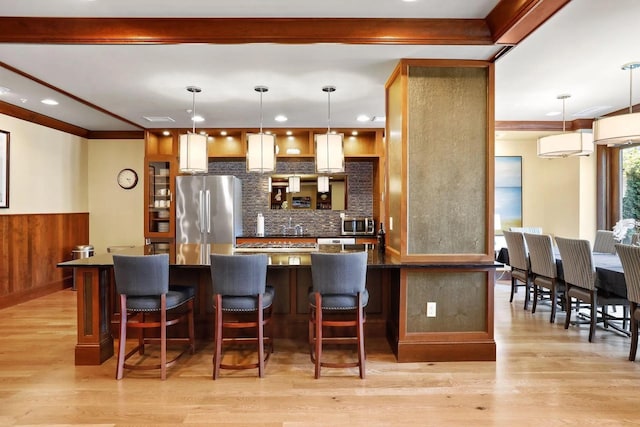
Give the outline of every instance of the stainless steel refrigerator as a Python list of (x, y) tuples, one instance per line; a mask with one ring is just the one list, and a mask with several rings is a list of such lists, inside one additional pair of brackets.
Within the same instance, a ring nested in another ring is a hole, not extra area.
[(235, 244), (235, 238), (242, 234), (242, 184), (241, 180), (233, 176), (199, 175), (191, 176), (177, 176), (176, 181), (176, 233), (177, 243), (226, 243)]

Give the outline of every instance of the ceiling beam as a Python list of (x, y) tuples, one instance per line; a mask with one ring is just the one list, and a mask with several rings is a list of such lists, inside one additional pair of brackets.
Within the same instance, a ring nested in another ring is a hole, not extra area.
[(442, 45), (490, 45), (494, 42), (484, 19), (418, 19), (396, 18), (69, 18), (47, 17), (0, 17), (0, 43), (73, 44), (159, 44), (204, 43), (226, 44), (257, 43), (305, 44), (312, 43)]
[(64, 132), (81, 137), (86, 138), (89, 136), (89, 130), (49, 117), (3, 101), (0, 101), (0, 114), (4, 114), (16, 118), (20, 119)]
[[(556, 131), (561, 132), (563, 129), (563, 125), (562, 121), (495, 121), (495, 131)], [(566, 123), (565, 124), (565, 131), (575, 131), (588, 129), (592, 128), (593, 119), (577, 119)]]
[(572, 0), (501, 0), (487, 16), (485, 20), (492, 34), (493, 41), (498, 44), (506, 44), (515, 45), (519, 43), (562, 8)]

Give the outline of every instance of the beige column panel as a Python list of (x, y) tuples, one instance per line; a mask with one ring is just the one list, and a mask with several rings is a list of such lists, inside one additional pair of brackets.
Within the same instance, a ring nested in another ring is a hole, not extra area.
[(451, 61), (403, 60), (387, 85), (389, 204), (390, 229), (389, 248), (403, 256), (439, 261), (452, 257), (456, 260), (489, 261), (493, 258), (492, 232), (493, 192), (493, 65), (482, 61)]

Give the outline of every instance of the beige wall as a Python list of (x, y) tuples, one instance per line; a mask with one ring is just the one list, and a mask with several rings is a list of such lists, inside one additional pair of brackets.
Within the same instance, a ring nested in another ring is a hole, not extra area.
[(523, 190), (523, 226), (541, 226), (544, 232), (557, 236), (594, 240), (596, 225), (596, 169), (595, 156), (552, 159), (537, 158), (537, 137), (531, 132), (510, 132), (496, 139), (495, 156), (522, 156)]
[[(90, 241), (76, 244), (93, 244), (96, 253), (106, 252), (108, 246), (143, 244), (143, 186), (144, 140), (89, 140), (8, 116), (0, 114), (0, 129), (10, 132), (10, 174), (9, 209), (0, 209), (0, 215), (42, 213), (66, 213), (89, 212), (90, 226)], [(117, 172), (126, 167), (132, 168), (138, 172), (140, 183), (132, 190), (122, 190), (116, 182)]]
[[(90, 217), (90, 239), (96, 253), (105, 253), (110, 246), (144, 245), (144, 208), (143, 204), (144, 156), (144, 140), (90, 140), (88, 161), (89, 169), (89, 180), (88, 193)], [(124, 168), (132, 168), (138, 173), (139, 181), (137, 186), (130, 190), (124, 190), (117, 184), (116, 177), (119, 171)]]
[(10, 172), (9, 209), (0, 209), (0, 215), (42, 213), (71, 213), (88, 211), (87, 170), (88, 147), (86, 139), (8, 116), (0, 114), (0, 129), (10, 132)]

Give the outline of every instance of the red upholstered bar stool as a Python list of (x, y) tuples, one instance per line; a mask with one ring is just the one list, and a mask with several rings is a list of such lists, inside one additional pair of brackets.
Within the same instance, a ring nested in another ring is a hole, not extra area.
[[(353, 252), (351, 253), (311, 253), (311, 259), (312, 281), (313, 287), (309, 295), (310, 316), (309, 321), (309, 340), (311, 360), (315, 365), (315, 379), (320, 377), (321, 367), (330, 367), (337, 368), (358, 367), (360, 378), (365, 379), (365, 358), (364, 335), (365, 311), (369, 296), (366, 286), (367, 252)], [(326, 360), (323, 354), (323, 344), (355, 344), (357, 351), (357, 361), (350, 361), (342, 362)], [(355, 334), (346, 336), (337, 332), (347, 329), (355, 329)], [(336, 328), (337, 334), (325, 334), (325, 329)]]
[[(266, 254), (236, 255), (225, 255), (211, 254), (210, 259), (210, 266), (213, 290), (214, 322), (214, 338), (215, 348), (213, 358), (213, 380), (217, 379), (221, 369), (245, 369), (258, 368), (258, 374), (261, 379), (264, 375), (265, 364), (273, 350), (273, 342), (271, 336), (265, 336), (265, 326), (270, 323), (274, 292), (274, 288), (266, 286), (266, 278), (268, 259)], [(258, 356), (256, 362), (231, 364), (222, 362), (223, 355), (222, 350), (223, 344), (231, 344), (242, 345), (251, 344), (255, 346)], [(247, 331), (256, 331), (253, 335), (247, 336)], [(226, 329), (230, 332), (228, 337), (223, 336)], [(244, 336), (236, 332), (245, 332)], [(230, 334), (235, 329), (235, 334)]]
[[(159, 254), (144, 256), (113, 255), (116, 290), (120, 297), (120, 333), (116, 379), (121, 379), (125, 369), (136, 370), (161, 369), (161, 380), (166, 379), (166, 369), (172, 365), (187, 351), (194, 352), (194, 329), (193, 312), (194, 290), (190, 287), (169, 287), (169, 254)], [(160, 344), (160, 364), (143, 364), (146, 344)], [(167, 338), (167, 327), (178, 324), (187, 321), (188, 337), (174, 338)], [(128, 329), (138, 329), (138, 342), (135, 348), (125, 353)], [(178, 343), (184, 345), (184, 349), (171, 360), (167, 362), (167, 344)], [(158, 329), (160, 337), (145, 337), (146, 329)], [(142, 357), (135, 363), (125, 363), (137, 352)]]

